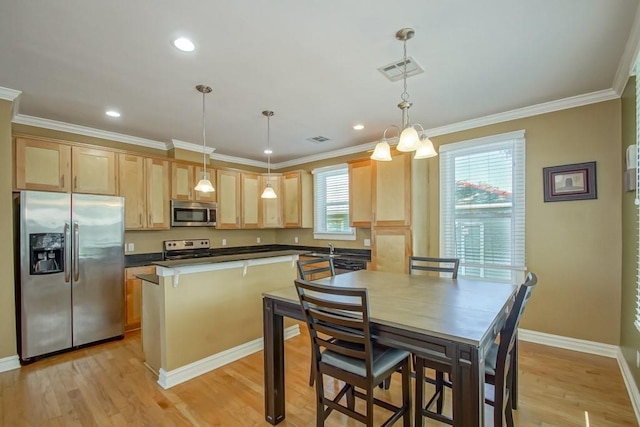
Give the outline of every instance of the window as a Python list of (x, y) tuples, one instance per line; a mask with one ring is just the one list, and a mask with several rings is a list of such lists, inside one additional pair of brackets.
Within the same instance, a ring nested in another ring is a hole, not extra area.
[(313, 170), (314, 180), (314, 239), (355, 240), (355, 230), (349, 226), (349, 188), (348, 169), (347, 165), (338, 165), (329, 167), (321, 168)]
[(524, 130), (510, 133), (440, 146), (440, 252), (442, 257), (456, 257), (460, 259), (459, 275), (496, 281), (520, 283), (524, 280), (525, 260), (524, 251), (525, 227), (525, 195), (524, 191), (525, 163), (525, 147)]

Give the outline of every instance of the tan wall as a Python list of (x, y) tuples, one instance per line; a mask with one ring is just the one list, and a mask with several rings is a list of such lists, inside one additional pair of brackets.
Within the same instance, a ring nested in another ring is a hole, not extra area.
[[(11, 132), (12, 102), (0, 100), (0, 189), (5, 189), (0, 192), (0, 234), (9, 245), (13, 240), (13, 236), (12, 185), (12, 153)], [(3, 255), (0, 259), (0, 306), (0, 359), (17, 355), (14, 280), (13, 250), (4, 248)]]
[[(617, 345), (620, 337), (621, 271), (621, 127), (620, 122), (621, 100), (615, 100), (498, 124), (433, 138), (437, 146), (444, 144), (523, 129), (526, 133), (526, 252), (528, 269), (538, 275), (539, 283), (522, 321), (523, 328), (551, 334)], [(597, 161), (597, 200), (543, 203), (542, 167), (584, 162)], [(439, 216), (438, 159), (430, 159), (430, 246), (434, 251), (439, 247), (438, 220)]]
[[(636, 305), (637, 281), (637, 265), (638, 233), (637, 225), (638, 217), (638, 208), (634, 205), (635, 191), (622, 193), (622, 282), (621, 297), (622, 301), (621, 308), (620, 325), (621, 331), (620, 344), (624, 358), (635, 379), (636, 384), (640, 384), (640, 370), (636, 366), (636, 352), (640, 347), (640, 333), (634, 325)], [(625, 164), (626, 150), (628, 146), (636, 143), (636, 78), (630, 78), (622, 97), (622, 149), (620, 155), (623, 160), (623, 169)]]
[(317, 246), (326, 247), (329, 243), (333, 243), (336, 248), (347, 248), (370, 249), (364, 246), (364, 239), (371, 239), (371, 229), (357, 228), (356, 231), (356, 241), (334, 240), (317, 240), (313, 238), (313, 229), (279, 229), (276, 233), (276, 243), (280, 244), (295, 245), (295, 237), (298, 237), (298, 241), (297, 245), (306, 246)]

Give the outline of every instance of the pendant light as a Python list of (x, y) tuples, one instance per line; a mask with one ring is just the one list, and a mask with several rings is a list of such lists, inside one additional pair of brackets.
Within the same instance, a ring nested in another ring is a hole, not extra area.
[(205, 114), (205, 94), (212, 92), (212, 88), (208, 86), (202, 85), (197, 85), (196, 88), (198, 91), (202, 93), (202, 125), (203, 147), (203, 165), (202, 178), (198, 183), (195, 188), (196, 191), (207, 193), (215, 191), (213, 186), (209, 179), (207, 171), (206, 156), (206, 137)]
[[(409, 95), (407, 91), (407, 40), (411, 39), (415, 34), (415, 30), (411, 28), (404, 28), (396, 32), (396, 39), (403, 41), (403, 92), (401, 95), (401, 102), (397, 105), (402, 111), (402, 129), (399, 136), (399, 141), (395, 149), (404, 152), (416, 151), (414, 158), (417, 159), (429, 158), (437, 155), (432, 142), (424, 133), (424, 128), (419, 124), (414, 124), (410, 123), (409, 114), (409, 110), (413, 103), (409, 101)], [(391, 156), (386, 154), (388, 143), (386, 140), (386, 128), (382, 139), (377, 145), (371, 158), (375, 160), (391, 161)], [(379, 145), (381, 151), (377, 154)]]
[(270, 118), (274, 115), (274, 111), (266, 110), (261, 112), (267, 119), (267, 148), (264, 152), (267, 154), (268, 164), (268, 168), (267, 183), (265, 188), (260, 198), (267, 199), (276, 199), (277, 195), (272, 187), (270, 179), (270, 158), (272, 151), (270, 147)]

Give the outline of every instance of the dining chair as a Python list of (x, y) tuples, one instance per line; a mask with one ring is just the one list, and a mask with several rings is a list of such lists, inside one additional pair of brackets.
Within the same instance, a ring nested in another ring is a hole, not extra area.
[[(494, 426), (502, 427), (505, 420), (508, 427), (513, 427), (514, 423), (512, 410), (514, 406), (512, 401), (513, 391), (511, 387), (513, 376), (511, 369), (516, 339), (518, 326), (525, 308), (537, 283), (537, 276), (533, 273), (528, 273), (526, 280), (519, 288), (509, 314), (504, 325), (499, 334), (499, 342), (493, 344), (485, 358), (485, 403), (489, 404), (494, 407)], [(422, 425), (422, 418), (427, 417), (453, 425), (453, 418), (441, 414), (444, 403), (445, 390), (444, 371), (449, 372), (448, 367), (436, 362), (431, 362), (417, 356), (415, 370), (416, 370), (415, 419), (416, 426)], [(425, 368), (431, 368), (436, 370), (436, 391), (424, 407), (424, 390)], [(436, 411), (429, 409), (435, 401)]]
[(445, 273), (451, 273), (451, 278), (456, 280), (460, 262), (459, 258), (444, 258), (411, 256), (409, 259), (409, 274), (411, 274), (415, 271), (425, 271)]
[[(303, 280), (315, 280), (331, 276), (335, 276), (335, 269), (333, 259), (317, 258), (310, 258), (312, 259), (300, 260), (297, 261), (297, 266), (299, 278)], [(309, 386), (313, 386), (315, 377), (314, 369), (313, 352), (312, 353), (309, 382)]]
[(299, 260), (297, 262), (297, 266), (299, 278), (305, 280), (315, 280), (326, 277), (335, 276), (335, 270), (334, 263), (332, 258), (309, 258), (311, 259)]
[[(326, 419), (334, 409), (368, 426), (373, 426), (374, 413), (374, 404), (393, 413), (382, 425), (389, 426), (402, 418), (404, 427), (409, 427), (411, 423), (411, 401), (409, 352), (376, 344), (372, 341), (369, 317), (369, 307), (368, 294), (366, 288), (345, 288), (322, 285), (302, 280), (295, 280), (295, 285), (312, 341), (316, 378), (316, 426), (323, 426)], [(374, 388), (399, 368), (402, 373), (402, 402), (400, 406), (374, 397)], [(323, 379), (324, 374), (345, 383), (333, 398), (326, 396)], [(365, 413), (359, 412), (355, 406), (355, 397), (365, 400)]]

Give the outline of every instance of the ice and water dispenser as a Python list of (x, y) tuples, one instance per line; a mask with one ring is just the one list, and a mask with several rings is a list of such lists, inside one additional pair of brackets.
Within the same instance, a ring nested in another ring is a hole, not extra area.
[(29, 235), (30, 265), (30, 274), (35, 275), (48, 274), (52, 273), (63, 272), (64, 268), (64, 233), (36, 233)]

